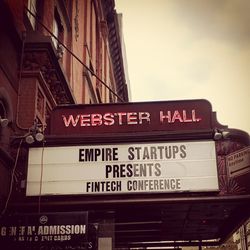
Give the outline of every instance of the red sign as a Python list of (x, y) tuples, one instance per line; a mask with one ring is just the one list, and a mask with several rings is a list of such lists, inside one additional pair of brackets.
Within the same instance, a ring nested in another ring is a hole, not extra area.
[(52, 111), (51, 116), (50, 133), (56, 135), (70, 135), (96, 133), (120, 133), (141, 132), (164, 131), (179, 131), (200, 130), (211, 129), (211, 116), (212, 112), (211, 105), (207, 100), (187, 100), (185, 101), (148, 102), (136, 103), (97, 104), (83, 105), (60, 106)]

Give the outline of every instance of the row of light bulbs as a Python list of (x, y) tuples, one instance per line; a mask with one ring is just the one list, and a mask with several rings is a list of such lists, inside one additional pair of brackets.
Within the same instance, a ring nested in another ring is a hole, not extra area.
[(43, 133), (39, 131), (34, 131), (36, 132), (32, 132), (25, 137), (25, 140), (27, 144), (31, 144), (35, 142), (35, 141), (40, 142), (42, 142), (44, 139), (44, 135)]
[(35, 141), (40, 142), (42, 142), (44, 139), (43, 129), (39, 125), (36, 119), (34, 122), (34, 124), (30, 129), (29, 133), (25, 136), (25, 140), (27, 144), (31, 144), (35, 142)]
[[(35, 123), (32, 128), (31, 128), (29, 133), (25, 136), (25, 139), (26, 143), (31, 144), (35, 142), (35, 141), (40, 142), (42, 142), (44, 139), (44, 135), (40, 129), (39, 127), (38, 129), (38, 125), (35, 121)], [(227, 139), (229, 135), (229, 132), (225, 131), (220, 131), (216, 130), (214, 134), (214, 140)], [(6, 118), (2, 118), (0, 115), (0, 126), (3, 128), (7, 126), (8, 126), (9, 122), (10, 121)]]
[[(35, 141), (40, 142), (42, 142), (44, 139), (44, 135), (42, 130), (39, 126), (37, 122), (35, 121), (33, 126), (31, 128), (28, 133), (23, 136), (17, 138), (24, 138), (27, 144), (31, 144), (35, 142)], [(7, 127), (9, 123), (9, 120), (6, 118), (2, 118), (0, 115), (0, 127), (3, 128)]]

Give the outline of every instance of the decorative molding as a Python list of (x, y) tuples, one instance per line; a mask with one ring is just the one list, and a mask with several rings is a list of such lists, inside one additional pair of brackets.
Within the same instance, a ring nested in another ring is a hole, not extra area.
[(28, 36), (25, 45), (24, 57), (23, 62), (23, 71), (40, 71), (45, 81), (47, 86), (51, 93), (57, 105), (62, 104), (74, 104), (75, 102), (73, 94), (62, 68), (58, 61), (56, 52), (54, 48), (50, 37), (42, 36), (39, 34), (34, 32)]
[(24, 56), (23, 70), (28, 71), (36, 71), (40, 70), (53, 96), (57, 103), (58, 104), (66, 104), (70, 103), (70, 101), (68, 97), (64, 88), (61, 83), (56, 70), (53, 66), (49, 59), (47, 52), (43, 51), (35, 51), (33, 52), (26, 52)]
[(107, 22), (105, 20), (101, 20), (103, 21), (100, 21), (100, 25), (101, 31), (102, 36), (106, 39), (108, 38), (108, 29)]
[(77, 42), (79, 35), (79, 13), (78, 0), (75, 0), (75, 12), (76, 10), (74, 19), (75, 29), (75, 39)]
[(121, 44), (120, 31), (117, 14), (115, 8), (114, 10), (115, 5), (113, 0), (108, 0), (106, 1), (102, 1), (102, 5), (104, 16), (106, 19), (108, 35), (109, 46), (114, 74), (115, 81), (116, 85), (117, 94), (122, 97), (124, 101), (128, 101), (128, 94), (125, 76), (124, 68), (122, 51)]

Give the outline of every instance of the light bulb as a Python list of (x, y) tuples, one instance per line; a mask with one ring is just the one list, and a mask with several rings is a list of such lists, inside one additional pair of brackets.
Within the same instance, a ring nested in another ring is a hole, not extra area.
[(43, 141), (44, 139), (44, 135), (40, 132), (39, 132), (35, 134), (35, 139), (39, 142)]
[(28, 135), (25, 139), (26, 143), (30, 144), (34, 143), (35, 139), (34, 139), (33, 135)]

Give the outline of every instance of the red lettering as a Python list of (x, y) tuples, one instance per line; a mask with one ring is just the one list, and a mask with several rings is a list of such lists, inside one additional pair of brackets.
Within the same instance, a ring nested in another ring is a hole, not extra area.
[(84, 126), (90, 126), (90, 115), (89, 114), (87, 115), (81, 115), (81, 124), (79, 125)]
[(91, 125), (94, 126), (98, 126), (102, 125), (102, 115), (100, 114), (91, 114)]
[(110, 126), (113, 125), (115, 121), (114, 120), (114, 115), (111, 113), (105, 113), (103, 117), (104, 121), (104, 125)]
[(163, 123), (166, 118), (167, 120), (167, 122), (170, 123), (171, 121), (171, 112), (169, 111), (168, 110), (167, 115), (164, 115), (163, 111), (160, 111), (160, 122)]
[(76, 126), (78, 123), (80, 116), (81, 115), (77, 115), (75, 119), (73, 116), (74, 115), (69, 115), (68, 120), (65, 115), (62, 115), (63, 120), (65, 127), (69, 127), (71, 123), (73, 127), (77, 127)]
[(137, 117), (137, 113), (135, 112), (131, 113), (127, 113), (127, 124), (138, 124)]
[(144, 120), (149, 123), (150, 123), (150, 113), (146, 112), (139, 112), (139, 124), (142, 124), (143, 123), (143, 119)]
[(163, 111), (160, 111), (160, 122), (163, 123), (164, 123), (166, 119), (167, 124), (168, 123), (174, 123), (177, 121), (181, 123), (184, 123), (199, 122), (203, 119), (196, 117), (196, 112), (197, 111), (193, 110), (190, 112), (188, 117), (188, 113), (186, 110), (178, 111), (180, 110), (175, 110), (172, 115), (171, 111), (167, 111), (167, 112), (165, 115)]
[[(124, 125), (139, 125), (149, 123), (151, 122), (150, 117), (151, 114), (148, 112), (118, 112), (116, 113), (106, 113), (102, 114), (96, 113), (89, 114), (67, 115), (62, 115), (62, 119), (65, 127), (69, 127), (70, 126), (74, 127), (79, 126), (83, 127), (88, 126), (101, 126)], [(187, 110), (183, 109), (184, 110), (174, 110), (172, 111), (168, 110), (164, 111), (160, 111), (159, 115), (160, 123), (193, 123), (200, 122), (202, 119), (198, 117), (195, 109), (191, 110)]]
[(182, 123), (183, 121), (183, 120), (179, 112), (180, 111), (175, 111), (172, 118), (171, 122), (173, 123), (177, 120), (180, 120), (178, 121)]
[(118, 124), (121, 125), (123, 124), (123, 117), (127, 115), (127, 113), (123, 112), (118, 112), (120, 113), (115, 113), (115, 115), (118, 115)]
[(192, 110), (192, 118), (194, 122), (199, 122), (203, 119), (199, 118), (196, 118), (196, 114), (195, 110)]
[[(195, 121), (192, 119), (193, 117), (192, 118), (188, 118), (187, 115), (187, 114), (186, 110), (183, 110), (183, 121), (189, 123), (187, 122), (191, 122)], [(192, 111), (193, 113), (193, 110)]]

